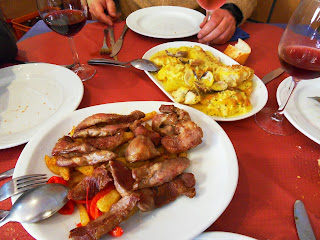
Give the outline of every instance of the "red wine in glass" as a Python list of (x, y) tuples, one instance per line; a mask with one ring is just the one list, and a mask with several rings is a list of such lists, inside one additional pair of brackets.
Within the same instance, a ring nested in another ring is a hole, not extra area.
[(304, 79), (311, 79), (316, 78), (320, 76), (320, 49), (318, 49), (306, 46), (292, 45), (294, 46), (288, 46), (282, 49), (279, 54), (279, 59), (282, 66), (288, 74), (301, 80)]
[(41, 17), (48, 27), (57, 33), (63, 36), (68, 37), (74, 62), (74, 66), (71, 70), (75, 72), (79, 76), (82, 81), (86, 81), (94, 76), (96, 72), (95, 68), (87, 64), (80, 64), (78, 53), (77, 53), (73, 39), (74, 36), (79, 33), (84, 26), (86, 22), (88, 10), (86, 5), (84, 5), (84, 2), (80, 0), (37, 0), (37, 6)]
[(85, 25), (86, 19), (86, 18), (83, 12), (79, 10), (63, 10), (55, 12), (49, 14), (43, 19), (46, 24), (50, 28), (54, 31), (64, 36), (69, 37), (76, 35), (83, 27)]

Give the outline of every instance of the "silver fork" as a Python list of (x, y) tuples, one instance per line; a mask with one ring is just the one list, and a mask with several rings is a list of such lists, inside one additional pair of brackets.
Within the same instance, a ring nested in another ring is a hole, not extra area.
[(45, 184), (47, 180), (47, 178), (46, 174), (33, 174), (31, 175), (27, 175), (15, 178), (5, 183), (0, 189), (0, 201), (2, 201), (17, 194), (27, 191), (35, 187)]
[(109, 54), (110, 52), (110, 50), (106, 42), (108, 32), (107, 29), (104, 29), (104, 34), (103, 45), (100, 50), (100, 55)]

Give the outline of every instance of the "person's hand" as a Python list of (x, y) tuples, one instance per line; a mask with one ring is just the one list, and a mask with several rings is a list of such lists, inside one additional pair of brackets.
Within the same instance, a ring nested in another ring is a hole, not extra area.
[(204, 20), (200, 25), (201, 30), (199, 32), (197, 36), (199, 40), (200, 44), (201, 43), (222, 44), (228, 42), (226, 41), (230, 40), (234, 33), (236, 28), (236, 21), (232, 14), (227, 10), (223, 9), (217, 9), (213, 11), (212, 11), (210, 20), (207, 23), (207, 16)]
[[(111, 26), (113, 25), (113, 21), (115, 21), (119, 18), (121, 14), (116, 12), (116, 8), (115, 4), (113, 0), (92, 0), (89, 6), (89, 10), (92, 15), (93, 19), (97, 20), (101, 22)], [(108, 15), (105, 14), (105, 9), (106, 11), (107, 9)]]

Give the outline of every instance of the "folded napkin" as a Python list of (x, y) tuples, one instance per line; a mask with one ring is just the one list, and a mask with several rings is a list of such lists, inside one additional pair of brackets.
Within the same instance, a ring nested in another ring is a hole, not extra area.
[(248, 38), (251, 36), (246, 32), (241, 29), (242, 28), (237, 27), (235, 32), (234, 34), (229, 41), (229, 42), (233, 41), (237, 41), (239, 38), (243, 40)]

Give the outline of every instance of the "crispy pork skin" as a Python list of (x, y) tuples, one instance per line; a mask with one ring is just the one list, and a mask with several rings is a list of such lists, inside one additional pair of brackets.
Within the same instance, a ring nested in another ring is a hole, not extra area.
[(57, 165), (63, 167), (71, 167), (82, 166), (93, 165), (98, 163), (107, 162), (107, 161), (115, 159), (118, 155), (108, 150), (98, 150), (100, 151), (96, 151), (86, 154), (82, 154), (84, 155), (69, 158), (61, 156), (57, 156)]
[(61, 138), (60, 138), (56, 144), (52, 151), (52, 155), (55, 156), (62, 155), (60, 156), (70, 157), (88, 153), (97, 150), (96, 148), (91, 145), (87, 143), (84, 143), (80, 141), (76, 141), (70, 137), (69, 136), (65, 136)]
[(124, 123), (134, 122), (134, 121), (142, 118), (146, 115), (144, 113), (138, 110), (137, 110), (132, 112), (132, 113), (128, 115), (112, 114), (100, 113), (92, 115), (85, 119), (77, 125), (74, 132), (76, 133), (81, 130), (87, 128), (92, 127), (90, 126), (100, 125), (104, 126), (105, 125), (115, 124)]
[(136, 168), (132, 169), (132, 175), (135, 180), (133, 187), (135, 190), (138, 189), (157, 186), (170, 181), (174, 178), (182, 173), (190, 164), (190, 159), (183, 157), (179, 157), (175, 158), (167, 159), (161, 162), (152, 163)]
[(196, 182), (193, 173), (183, 173), (178, 176), (171, 181), (163, 184), (157, 187), (147, 188), (141, 189), (136, 191), (140, 194), (140, 199), (137, 205), (141, 211), (150, 211), (155, 208), (159, 208), (166, 204), (167, 204), (177, 199), (180, 195), (184, 195), (192, 199), (196, 194), (195, 188), (194, 187)]
[(160, 155), (160, 153), (155, 147), (153, 143), (150, 138), (143, 135), (138, 135), (130, 142), (126, 150), (125, 154), (127, 161), (131, 162), (142, 161), (151, 159)]
[(91, 199), (101, 190), (105, 188), (108, 184), (109, 182), (113, 181), (113, 179), (110, 172), (107, 170), (105, 165), (100, 165), (102, 166), (97, 167), (90, 176), (87, 176), (68, 192), (68, 199), (77, 200), (85, 200), (88, 193), (88, 198)]
[(75, 240), (94, 240), (98, 239), (110, 231), (128, 217), (130, 213), (136, 205), (139, 199), (139, 194), (134, 193), (129, 196), (124, 197), (120, 199), (117, 203), (113, 204), (109, 212), (105, 213), (101, 216), (94, 220), (89, 222), (86, 226), (73, 229), (70, 232), (69, 238)]
[(114, 179), (114, 183), (117, 190), (120, 194), (121, 196), (125, 196), (130, 195), (133, 189), (134, 180), (132, 176), (132, 171), (121, 162), (116, 160), (114, 161), (110, 161), (109, 166), (110, 164), (110, 170)]

